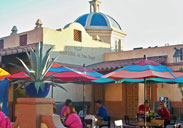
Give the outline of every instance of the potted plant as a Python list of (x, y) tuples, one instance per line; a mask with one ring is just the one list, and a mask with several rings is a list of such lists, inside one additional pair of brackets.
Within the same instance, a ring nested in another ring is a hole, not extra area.
[(30, 68), (26, 65), (24, 61), (19, 58), (16, 58), (21, 62), (22, 66), (15, 64), (12, 63), (10, 64), (16, 67), (21, 71), (25, 73), (28, 77), (29, 78), (21, 78), (11, 83), (13, 84), (22, 83), (17, 85), (19, 86), (17, 88), (24, 86), (25, 88), (26, 95), (29, 97), (37, 97), (42, 98), (40, 97), (45, 97), (48, 95), (51, 84), (53, 86), (57, 86), (65, 90), (59, 83), (54, 82), (54, 77), (53, 77), (56, 73), (51, 74), (50, 76), (46, 76), (47, 73), (51, 67), (56, 58), (54, 58), (50, 59), (50, 53), (53, 47), (48, 48), (44, 54), (43, 47), (43, 43), (38, 43), (37, 47), (35, 51), (31, 48), (29, 53), (26, 49), (26, 53), (30, 64)]

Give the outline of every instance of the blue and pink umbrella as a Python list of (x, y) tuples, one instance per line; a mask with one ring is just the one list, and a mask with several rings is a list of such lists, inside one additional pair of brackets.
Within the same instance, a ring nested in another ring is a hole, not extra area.
[[(145, 93), (146, 87), (146, 80), (149, 79), (169, 80), (173, 80), (182, 75), (181, 73), (172, 72), (174, 71), (170, 68), (153, 61), (145, 59), (143, 59), (133, 63), (132, 64), (119, 69), (112, 72), (103, 76), (103, 78), (111, 78), (117, 80), (125, 79), (130, 80), (130, 79), (136, 82), (139, 81), (143, 79), (144, 85), (144, 102), (145, 104), (146, 91)], [(146, 118), (145, 119), (145, 125), (146, 123)], [(144, 116), (146, 117), (146, 115)], [(145, 108), (146, 110), (146, 107)]]

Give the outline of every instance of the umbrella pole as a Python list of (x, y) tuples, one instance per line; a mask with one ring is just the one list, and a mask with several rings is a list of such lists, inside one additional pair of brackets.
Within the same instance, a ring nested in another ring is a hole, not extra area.
[(85, 104), (85, 86), (83, 82), (83, 107)]
[(53, 86), (52, 84), (52, 89), (51, 98), (53, 98)]
[(146, 78), (144, 78), (144, 125), (146, 128)]

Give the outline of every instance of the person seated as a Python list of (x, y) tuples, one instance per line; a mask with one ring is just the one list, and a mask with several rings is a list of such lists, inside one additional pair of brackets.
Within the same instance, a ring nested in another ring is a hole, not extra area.
[(96, 103), (96, 105), (98, 109), (96, 116), (97, 120), (98, 119), (96, 123), (98, 126), (104, 125), (108, 124), (109, 118), (108, 117), (108, 113), (106, 109), (103, 104), (103, 101), (101, 100), (97, 100)]
[(66, 112), (68, 108), (68, 107), (72, 106), (72, 100), (68, 99), (65, 101), (65, 105), (63, 107), (61, 111), (61, 113), (60, 117), (63, 118), (61, 117), (66, 117), (67, 115), (66, 116)]
[(66, 119), (64, 123), (64, 125), (70, 128), (82, 128), (83, 127), (82, 124), (80, 117), (77, 115), (75, 110), (73, 106), (69, 106), (71, 107), (67, 107), (66, 115), (67, 115)]
[(87, 116), (87, 106), (83, 106), (82, 110), (79, 112), (79, 117), (83, 117)]
[(171, 117), (170, 119), (170, 114), (168, 110), (165, 106), (165, 104), (162, 100), (162, 102), (160, 102), (160, 105), (157, 111), (158, 115), (161, 116), (162, 119), (164, 119), (165, 128), (166, 126), (166, 125), (170, 123)]
[(150, 113), (150, 109), (149, 102), (147, 99), (145, 102), (145, 105), (143, 104), (141, 104), (138, 108), (137, 118), (144, 118), (144, 115), (145, 107), (146, 105), (146, 114), (149, 114)]
[(92, 113), (87, 113), (89, 114), (85, 116), (85, 119), (91, 119), (92, 121), (92, 128), (95, 128), (96, 126), (97, 118), (93, 115), (90, 114)]
[(1, 105), (0, 107), (0, 128), (12, 128), (9, 118), (6, 118), (6, 116), (1, 110)]

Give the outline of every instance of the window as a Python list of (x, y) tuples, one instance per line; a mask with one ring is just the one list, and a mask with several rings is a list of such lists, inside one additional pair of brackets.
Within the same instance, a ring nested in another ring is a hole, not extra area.
[(117, 52), (121, 51), (121, 40), (116, 40), (115, 43), (115, 52)]
[(82, 32), (78, 30), (74, 30), (74, 41), (82, 42)]
[(0, 40), (0, 49), (4, 49), (4, 40)]
[(24, 46), (27, 45), (27, 34), (23, 35), (22, 34), (19, 38), (20, 44), (20, 46)]

